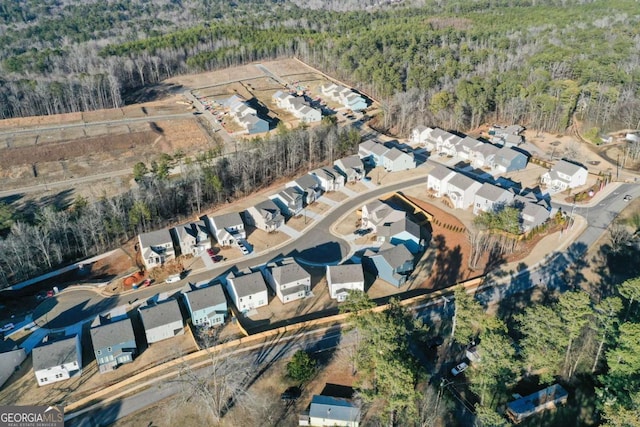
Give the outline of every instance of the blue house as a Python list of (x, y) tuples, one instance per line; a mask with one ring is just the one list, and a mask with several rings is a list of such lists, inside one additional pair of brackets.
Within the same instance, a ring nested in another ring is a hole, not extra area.
[(195, 326), (209, 327), (223, 324), (226, 318), (228, 310), (226, 297), (220, 284), (209, 285), (208, 283), (203, 283), (199, 284), (188, 284), (185, 290), (182, 291), (187, 309), (190, 313), (192, 324)]
[(423, 250), (421, 235), (421, 230), (419, 225), (405, 217), (397, 221), (377, 227), (377, 241), (390, 243), (394, 245), (404, 245), (413, 255)]
[(522, 152), (509, 147), (503, 147), (499, 149), (494, 158), (494, 171), (497, 173), (505, 173), (513, 171), (522, 170), (526, 168), (528, 161), (528, 156)]
[(244, 126), (249, 134), (254, 134), (268, 132), (269, 130), (269, 123), (265, 120), (255, 115), (248, 114), (243, 117), (238, 119), (240, 124)]
[(100, 373), (110, 372), (116, 369), (121, 365), (131, 363), (138, 354), (138, 349), (131, 320), (125, 315), (116, 317), (99, 315), (93, 322), (91, 326), (90, 333), (96, 359)]
[(404, 245), (398, 245), (390, 248), (381, 250), (377, 253), (370, 251), (365, 252), (363, 260), (363, 264), (366, 270), (374, 274), (379, 278), (397, 287), (401, 286), (406, 282), (407, 278), (414, 268), (414, 257)]

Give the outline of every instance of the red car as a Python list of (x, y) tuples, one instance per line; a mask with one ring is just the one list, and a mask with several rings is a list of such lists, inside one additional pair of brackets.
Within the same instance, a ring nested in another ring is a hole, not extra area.
[(208, 248), (210, 249), (207, 249), (207, 254), (211, 257), (213, 258), (215, 255), (214, 250), (212, 248)]

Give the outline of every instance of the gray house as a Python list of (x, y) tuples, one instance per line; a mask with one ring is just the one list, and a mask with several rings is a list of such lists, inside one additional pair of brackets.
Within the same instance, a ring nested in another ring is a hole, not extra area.
[(33, 369), (39, 386), (65, 380), (81, 374), (82, 370), (82, 351), (80, 343), (80, 339), (78, 335), (75, 335), (55, 340), (47, 340), (34, 348), (32, 353), (33, 361)]
[(201, 254), (207, 249), (211, 248), (211, 242), (209, 238), (207, 224), (201, 220), (201, 221), (185, 224), (172, 228), (170, 231), (174, 239), (175, 247), (179, 247), (182, 255), (190, 254), (195, 256)]
[(545, 223), (550, 217), (550, 212), (545, 205), (537, 203), (529, 202), (521, 205), (521, 213), (520, 217), (521, 229), (523, 233), (528, 232), (537, 227)]
[(297, 188), (304, 192), (305, 196), (304, 203), (308, 205), (314, 202), (321, 195), (322, 191), (320, 183), (316, 177), (310, 174), (302, 176), (296, 180), (288, 183), (284, 186), (289, 187)]
[(334, 163), (335, 168), (337, 168), (340, 173), (342, 173), (345, 178), (346, 182), (353, 182), (357, 181), (361, 179), (365, 176), (365, 170), (364, 165), (362, 161), (358, 155), (353, 155), (347, 157), (336, 160)]
[(228, 312), (227, 301), (222, 288), (221, 284), (211, 284), (205, 282), (198, 284), (189, 284), (182, 291), (186, 307), (190, 314), (192, 325), (199, 327), (207, 327), (216, 326), (224, 323)]
[(453, 204), (453, 207), (457, 209), (465, 209), (472, 205), (474, 201), (475, 194), (481, 186), (480, 183), (460, 173), (456, 172), (454, 176), (448, 181), (446, 193)]
[(261, 271), (251, 273), (238, 276), (231, 274), (227, 279), (226, 284), (226, 288), (232, 300), (239, 311), (244, 312), (264, 306), (268, 304), (268, 295), (267, 286)]
[(281, 213), (280, 209), (273, 201), (269, 199), (247, 209), (246, 214), (247, 223), (256, 227), (257, 228), (266, 232), (271, 232), (275, 231), (285, 223), (284, 218)]
[(379, 278), (397, 287), (401, 286), (406, 282), (407, 278), (414, 269), (414, 258), (410, 251), (403, 245), (398, 245), (387, 249), (381, 250), (376, 253), (371, 251), (366, 251), (363, 260), (363, 265), (365, 269), (376, 275)]
[(278, 296), (282, 303), (285, 303), (304, 298), (311, 288), (311, 276), (306, 270), (294, 261), (287, 264), (276, 266), (266, 269), (265, 274), (268, 283)]
[(395, 147), (393, 147), (385, 152), (381, 157), (381, 164), (386, 170), (390, 172), (406, 170), (413, 169), (416, 167), (416, 162), (414, 157), (412, 154), (408, 154), (402, 151)]
[(493, 212), (502, 207), (511, 204), (514, 199), (514, 195), (512, 192), (489, 183), (483, 183), (476, 193), (474, 198), (473, 207), (473, 212), (476, 216), (481, 212)]
[(377, 228), (377, 233), (376, 240), (380, 242), (387, 242), (396, 245), (404, 245), (413, 254), (419, 253), (422, 249), (421, 229), (420, 226), (408, 218), (406, 217), (397, 221), (379, 226)]
[(98, 315), (91, 325), (90, 334), (96, 359), (100, 373), (111, 372), (121, 365), (132, 362), (138, 353), (138, 349), (135, 338), (133, 327), (130, 319), (122, 316), (113, 321), (107, 317)]
[(0, 341), (0, 388), (20, 366), (27, 356), (25, 351), (23, 348), (19, 348), (12, 340), (8, 339), (9, 340)]
[(150, 344), (180, 335), (184, 334), (183, 320), (178, 303), (175, 299), (170, 299), (156, 303), (150, 301), (145, 305), (138, 308), (145, 332), (147, 343)]
[(528, 162), (528, 157), (521, 152), (508, 147), (502, 147), (497, 152), (494, 159), (494, 169), (495, 173), (505, 173), (525, 169)]
[(171, 234), (168, 229), (163, 229), (147, 233), (143, 233), (138, 236), (139, 248), (142, 259), (147, 269), (150, 269), (175, 259), (175, 251)]
[(281, 211), (284, 215), (291, 217), (299, 215), (303, 208), (304, 193), (296, 187), (288, 187), (276, 194), (268, 197), (281, 209)]
[(238, 241), (246, 238), (246, 233), (243, 222), (239, 213), (235, 212), (215, 216), (208, 219), (211, 234), (213, 235), (221, 246), (230, 246)]

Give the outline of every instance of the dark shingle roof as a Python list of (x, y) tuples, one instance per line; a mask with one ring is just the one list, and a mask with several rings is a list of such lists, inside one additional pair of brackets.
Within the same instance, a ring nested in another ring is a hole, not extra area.
[(267, 287), (261, 272), (257, 272), (228, 279), (232, 282), (238, 296), (239, 297), (243, 297), (255, 294), (262, 291), (266, 291)]
[(215, 306), (225, 302), (226, 305), (226, 299), (223, 291), (221, 285), (212, 285), (189, 291), (185, 293), (185, 296), (188, 300), (193, 311), (196, 311)]
[(135, 341), (134, 333), (131, 320), (128, 318), (122, 320), (101, 325), (91, 328), (90, 333), (94, 349), (95, 350), (114, 346), (121, 343), (129, 341)]
[(178, 321), (182, 321), (182, 317), (177, 300), (171, 299), (158, 304), (139, 308), (141, 317), (145, 330), (151, 329)]
[(280, 285), (290, 283), (296, 281), (302, 280), (310, 277), (310, 274), (296, 262), (292, 262), (292, 263), (272, 268), (271, 273), (275, 281)]
[(68, 337), (39, 345), (33, 349), (32, 353), (34, 370), (39, 370), (61, 365), (75, 361), (79, 361), (79, 356), (77, 352), (77, 344), (78, 336), (74, 335)]

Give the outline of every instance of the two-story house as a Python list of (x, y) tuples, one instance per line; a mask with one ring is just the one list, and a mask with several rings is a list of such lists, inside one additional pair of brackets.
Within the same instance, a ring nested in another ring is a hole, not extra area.
[(370, 250), (365, 251), (363, 259), (363, 266), (374, 275), (392, 285), (398, 287), (404, 285), (408, 277), (414, 269), (414, 257), (408, 249), (403, 245), (399, 245), (388, 248), (379, 250), (377, 253)]
[(556, 192), (565, 190), (569, 188), (575, 188), (585, 184), (587, 179), (588, 173), (587, 169), (580, 165), (564, 160), (560, 160), (547, 172), (541, 176), (541, 180), (542, 184), (551, 187), (552, 191)]
[(374, 200), (374, 201), (364, 205), (361, 211), (362, 214), (360, 228), (364, 230), (371, 229), (373, 233), (377, 233), (379, 227), (383, 225), (388, 224), (404, 219), (406, 216), (406, 212), (398, 210), (387, 204), (379, 200)]
[(138, 308), (144, 329), (147, 342), (149, 344), (184, 334), (183, 320), (178, 303), (175, 299), (156, 299), (148, 301)]
[(197, 327), (211, 327), (220, 325), (224, 323), (227, 316), (228, 310), (227, 301), (221, 285), (208, 282), (202, 282), (195, 284), (189, 283), (182, 291), (183, 298), (191, 319), (191, 323)]
[(335, 170), (327, 168), (320, 168), (310, 172), (318, 181), (321, 189), (325, 192), (335, 191), (338, 190), (344, 186), (344, 177), (336, 172)]
[(444, 154), (448, 156), (455, 157), (458, 153), (458, 145), (462, 140), (462, 138), (454, 134), (448, 133), (449, 136), (440, 143), (437, 147), (437, 151)]
[(281, 213), (279, 208), (273, 201), (269, 199), (247, 209), (246, 214), (247, 223), (256, 227), (257, 228), (266, 232), (274, 232), (284, 224), (284, 217)]
[(396, 245), (404, 245), (413, 254), (420, 252), (423, 248), (423, 242), (421, 238), (421, 227), (406, 217), (397, 221), (385, 224), (377, 227), (377, 231), (376, 240), (379, 242), (387, 242)]
[(481, 212), (493, 212), (499, 210), (499, 209), (512, 203), (514, 199), (514, 194), (507, 190), (489, 183), (483, 183), (474, 196), (473, 208), (473, 212), (476, 216)]
[(430, 138), (430, 136), (434, 129), (423, 125), (419, 125), (413, 129), (411, 134), (410, 141), (413, 144), (425, 144)]
[(203, 220), (185, 224), (172, 228), (170, 231), (174, 241), (175, 247), (179, 248), (182, 255), (186, 255), (190, 254), (196, 256), (203, 253), (208, 249), (211, 248), (211, 242), (209, 237), (207, 224)]
[(456, 155), (460, 158), (464, 160), (471, 160), (472, 154), (475, 150), (479, 148), (483, 143), (477, 139), (467, 136), (466, 136), (461, 140), (459, 141), (455, 148), (456, 150)]
[(382, 159), (382, 165), (386, 171), (391, 172), (413, 169), (416, 167), (416, 162), (414, 156), (410, 154), (404, 152), (395, 147), (393, 147), (385, 152), (381, 157)]
[(427, 176), (427, 190), (433, 190), (436, 197), (442, 197), (447, 191), (447, 184), (451, 178), (455, 176), (456, 172), (446, 167), (441, 165), (437, 165)]
[(302, 176), (294, 181), (289, 182), (284, 186), (290, 188), (297, 188), (303, 192), (305, 196), (304, 204), (307, 205), (314, 203), (318, 197), (322, 194), (322, 189), (318, 180), (316, 177), (310, 174)]
[(268, 305), (268, 289), (261, 271), (251, 273), (237, 276), (233, 273), (228, 276), (226, 280), (226, 288), (230, 297), (239, 311), (244, 312)]
[(294, 261), (281, 265), (279, 265), (266, 269), (265, 275), (268, 283), (274, 291), (282, 303), (286, 303), (300, 299), (305, 297), (311, 288), (311, 276), (304, 268)]
[(470, 156), (471, 165), (475, 168), (493, 168), (495, 157), (499, 150), (499, 147), (489, 143), (485, 143), (481, 145), (476, 147), (475, 147)]
[(146, 268), (149, 269), (163, 264), (176, 258), (173, 241), (171, 234), (168, 229), (163, 229), (138, 235), (138, 242), (142, 260)]
[(79, 335), (73, 335), (58, 339), (52, 339), (48, 336), (43, 342), (35, 347), (32, 352), (33, 364), (33, 369), (39, 386), (69, 379), (82, 374), (82, 350)]
[(116, 369), (123, 364), (131, 363), (138, 354), (138, 349), (131, 320), (125, 315), (111, 318), (100, 315), (91, 324), (90, 334), (96, 359), (100, 373), (109, 372)]
[(273, 195), (268, 197), (280, 208), (282, 213), (289, 217), (297, 216), (301, 213), (303, 208), (304, 192), (296, 187), (289, 187)]
[(365, 175), (365, 171), (364, 164), (358, 155), (353, 155), (339, 159), (334, 162), (334, 166), (342, 173), (345, 178), (346, 182), (353, 182), (361, 180)]
[(480, 183), (460, 173), (456, 173), (447, 183), (447, 190), (446, 194), (452, 202), (454, 208), (459, 209), (466, 209), (473, 204), (476, 192), (480, 189), (481, 185)]
[(435, 151), (439, 151), (440, 147), (443, 145), (445, 140), (452, 136), (452, 134), (439, 128), (435, 128), (434, 130), (430, 132), (425, 143), (425, 148), (430, 152)]
[(239, 213), (235, 212), (214, 216), (208, 218), (209, 229), (211, 233), (216, 239), (221, 246), (230, 246), (241, 240), (246, 239), (246, 233), (243, 221)]
[(525, 169), (528, 162), (528, 157), (523, 152), (507, 147), (502, 147), (496, 154), (494, 160), (494, 165), (493, 167), (494, 173), (501, 174)]
[(342, 264), (344, 265), (326, 266), (326, 278), (330, 295), (331, 298), (341, 302), (345, 301), (350, 290), (359, 290), (364, 292), (364, 276), (363, 269), (361, 264)]

